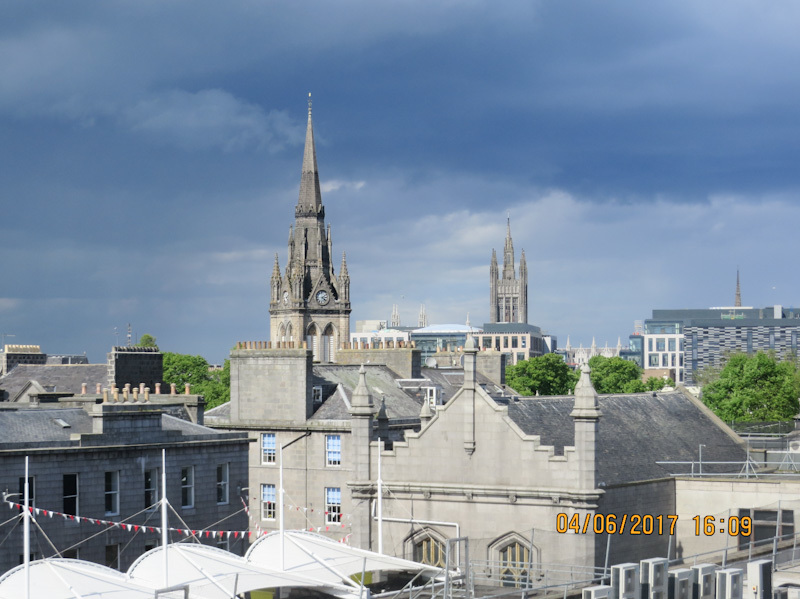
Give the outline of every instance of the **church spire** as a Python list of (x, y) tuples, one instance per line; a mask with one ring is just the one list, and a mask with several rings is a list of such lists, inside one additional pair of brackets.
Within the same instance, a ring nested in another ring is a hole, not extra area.
[(312, 120), (311, 94), (309, 92), (308, 105), (308, 118), (302, 169), (301, 182), (297, 210), (298, 213), (310, 213), (315, 214), (319, 212), (322, 206), (320, 185), (315, 148)]
[(737, 267), (736, 289), (734, 307), (741, 307), (742, 304), (741, 301), (740, 280), (739, 275), (739, 270)]
[(504, 250), (504, 265), (502, 279), (514, 280), (515, 278), (514, 254), (513, 243), (511, 236), (510, 225), (510, 215), (507, 220), (507, 233)]

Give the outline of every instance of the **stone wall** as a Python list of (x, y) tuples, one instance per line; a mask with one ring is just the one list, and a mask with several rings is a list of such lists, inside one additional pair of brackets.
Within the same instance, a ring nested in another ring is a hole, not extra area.
[(412, 379), (421, 377), (421, 351), (415, 348), (404, 347), (402, 348), (350, 349), (342, 349), (338, 350), (336, 359), (337, 363), (345, 365), (376, 364), (385, 365), (393, 371), (401, 378)]
[(163, 379), (163, 357), (158, 348), (120, 346), (112, 348), (107, 356), (108, 362), (108, 386), (122, 388), (127, 384), (138, 386), (143, 383), (147, 387), (154, 391), (156, 383), (161, 383)]

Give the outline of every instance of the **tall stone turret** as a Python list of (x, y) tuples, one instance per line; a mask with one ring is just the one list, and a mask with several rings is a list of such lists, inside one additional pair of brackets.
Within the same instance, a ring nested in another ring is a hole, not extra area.
[[(365, 366), (361, 365), (359, 372), (359, 379), (351, 399), (350, 413), (351, 417), (351, 436), (353, 463), (353, 480), (363, 483), (370, 481), (370, 472), (371, 456), (370, 447), (375, 409), (372, 397), (367, 386)], [(366, 548), (370, 547), (370, 531), (371, 527), (370, 518), (369, 502), (364, 502), (353, 507), (353, 546)]]
[(528, 323), (528, 294), (527, 289), (528, 273), (524, 250), (522, 251), (519, 270), (519, 279), (516, 275), (514, 251), (509, 218), (507, 222), (507, 233), (504, 248), (502, 277), (499, 271), (496, 253), (493, 248), (490, 269), (490, 322), (494, 323), (503, 322), (511, 322)]
[(581, 366), (581, 374), (574, 393), (575, 399), (574, 408), (570, 414), (574, 423), (574, 444), (578, 458), (578, 480), (579, 488), (583, 490), (594, 490), (596, 485), (596, 449), (598, 422), (602, 414), (599, 409), (598, 396), (592, 384), (590, 377), (591, 369), (587, 363)]

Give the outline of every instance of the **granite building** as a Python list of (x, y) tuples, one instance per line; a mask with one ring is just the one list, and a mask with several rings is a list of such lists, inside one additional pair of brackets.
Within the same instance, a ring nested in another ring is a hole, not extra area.
[(490, 323), (528, 323), (528, 273), (524, 249), (521, 253), (518, 278), (516, 272), (514, 251), (509, 219), (507, 223), (507, 235), (505, 241), (503, 257), (503, 269), (501, 275), (498, 265), (496, 253), (493, 249), (490, 269)]

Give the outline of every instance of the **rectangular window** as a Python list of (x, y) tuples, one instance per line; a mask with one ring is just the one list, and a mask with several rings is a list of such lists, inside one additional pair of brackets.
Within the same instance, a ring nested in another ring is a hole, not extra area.
[(276, 442), (276, 435), (273, 433), (263, 433), (261, 436), (261, 447), (262, 455), (261, 460), (262, 464), (275, 464), (277, 451)]
[(521, 348), (527, 348), (527, 336), (522, 336), (521, 339)]
[[(752, 330), (748, 330), (747, 333), (747, 353), (750, 354), (753, 352), (753, 334)], [(693, 359), (697, 356), (693, 355)]]
[(325, 520), (326, 524), (333, 524), (340, 523), (342, 515), (341, 508), (341, 488), (325, 488)]
[(151, 469), (144, 472), (144, 505), (145, 509), (154, 509), (155, 505), (158, 501), (158, 469)]
[(227, 504), (229, 500), (229, 464), (228, 463), (217, 465), (216, 474), (217, 478), (216, 487), (217, 504)]
[(654, 353), (650, 354), (649, 353), (649, 358), (648, 365), (651, 367), (658, 367), (659, 365), (659, 355)]
[(668, 341), (668, 351), (672, 352), (676, 351), (676, 339), (674, 338), (669, 338)]
[(181, 468), (181, 504), (183, 508), (190, 508), (194, 506), (194, 467), (192, 466)]
[(119, 471), (114, 471), (110, 472), (105, 472), (105, 481), (104, 485), (105, 499), (105, 511), (106, 515), (114, 515), (119, 514)]
[(770, 330), (769, 335), (769, 347), (770, 351), (775, 349), (775, 332)]
[(326, 466), (341, 466), (341, 435), (326, 435)]
[(656, 351), (662, 352), (665, 351), (665, 339), (663, 338), (657, 338), (656, 341)]
[(511, 339), (511, 347), (514, 349), (518, 348), (518, 337), (516, 336), (512, 336)]
[(274, 520), (276, 517), (276, 488), (274, 484), (261, 484), (261, 520)]
[(676, 361), (677, 355), (675, 354), (671, 354), (671, 366), (675, 368), (676, 364), (677, 360)]
[[(318, 406), (322, 404), (322, 386), (314, 386), (312, 389), (312, 397), (313, 405)], [(316, 336), (315, 339), (316, 342)]]
[(662, 355), (662, 366), (667, 367), (669, 366), (669, 354), (665, 354), (667, 353), (663, 354)]
[(482, 339), (481, 344), (482, 348), (491, 348), (491, 337), (482, 337)]
[[(29, 506), (35, 507), (35, 477), (30, 476), (32, 477), (28, 477), (28, 488)], [(25, 477), (19, 477), (19, 503), (22, 505), (24, 502), (24, 485)]]
[(504, 336), (503, 339), (503, 347), (504, 349), (509, 347), (509, 340), (508, 336)]
[(78, 473), (63, 474), (63, 512), (72, 515), (79, 515), (78, 495)]

